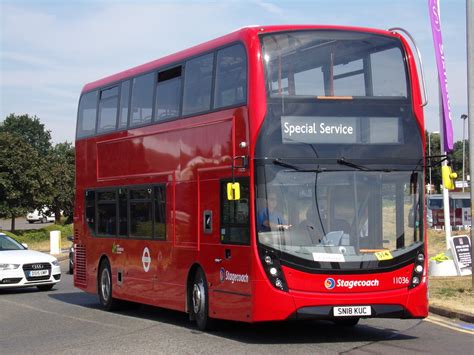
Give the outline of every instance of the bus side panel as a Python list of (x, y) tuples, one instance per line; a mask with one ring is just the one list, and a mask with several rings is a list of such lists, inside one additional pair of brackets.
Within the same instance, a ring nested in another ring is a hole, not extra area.
[[(211, 317), (222, 319), (245, 321), (251, 321), (251, 292), (250, 287), (251, 245), (240, 245), (236, 243), (225, 243), (221, 240), (222, 198), (226, 198), (221, 191), (221, 179), (229, 180), (229, 169), (223, 169), (218, 172), (219, 179), (205, 180), (206, 177), (216, 176), (216, 172), (201, 172), (199, 181), (200, 195), (199, 229), (200, 237), (200, 251), (199, 262), (204, 268), (209, 287), (209, 313)], [(210, 231), (204, 228), (204, 214), (212, 213)]]
[(413, 317), (418, 318), (424, 318), (428, 316), (429, 307), (428, 292), (428, 286), (427, 282), (422, 282), (419, 286), (409, 291), (408, 295), (407, 304), (407, 308)]
[(176, 230), (174, 238), (174, 243), (175, 247), (180, 247), (197, 249), (197, 242), (198, 244), (196, 229), (197, 223), (197, 209), (195, 196), (197, 196), (197, 182), (178, 182), (176, 185), (176, 199), (175, 216)]
[(171, 247), (171, 244), (160, 244), (157, 256), (158, 267), (156, 275), (156, 280), (153, 292), (153, 296), (154, 304), (161, 307), (182, 311), (185, 311), (186, 303), (186, 283), (188, 271), (193, 260), (196, 260), (196, 250), (184, 248)]

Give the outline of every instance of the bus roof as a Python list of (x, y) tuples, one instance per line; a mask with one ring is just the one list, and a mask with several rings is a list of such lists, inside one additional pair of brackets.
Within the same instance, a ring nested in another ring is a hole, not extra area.
[(363, 32), (368, 32), (381, 35), (398, 36), (398, 35), (388, 31), (369, 28), (327, 25), (285, 25), (273, 26), (250, 26), (244, 27), (228, 34), (164, 57), (103, 78), (87, 84), (83, 87), (82, 93), (86, 92), (118, 82), (122, 80), (142, 74), (174, 63), (178, 63), (188, 58), (224, 45), (230, 43), (241, 40), (242, 41), (256, 35), (258, 33), (266, 33), (295, 30), (310, 30), (314, 29), (327, 30), (341, 30)]

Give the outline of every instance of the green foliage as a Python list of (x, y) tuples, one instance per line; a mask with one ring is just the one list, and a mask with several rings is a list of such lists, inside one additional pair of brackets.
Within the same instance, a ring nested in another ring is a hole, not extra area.
[(2, 131), (0, 134), (0, 217), (12, 218), (18, 216), (23, 215), (28, 211), (42, 205), (47, 201), (48, 197), (46, 193), (47, 189), (47, 185), (46, 158), (41, 156), (38, 151), (28, 144), (25, 140), (18, 136), (8, 132)]
[(14, 217), (24, 216), (27, 212), (47, 206), (56, 216), (56, 223), (60, 222), (61, 210), (71, 223), (72, 221), (74, 198), (75, 155), (74, 149), (70, 143), (62, 143), (52, 146), (50, 133), (36, 116), (10, 114), (0, 125), (0, 217), (12, 218), (12, 231), (14, 231)]
[(3, 122), (0, 126), (0, 132), (7, 132), (15, 135), (19, 137), (37, 151), (45, 156), (51, 147), (51, 138), (50, 131), (46, 130), (43, 124), (41, 124), (39, 118), (35, 116), (32, 117), (27, 114), (19, 115), (10, 114)]
[(33, 244), (36, 243), (47, 241), (50, 239), (50, 231), (60, 231), (62, 239), (64, 239), (68, 236), (73, 234), (73, 224), (63, 225), (58, 225), (54, 224), (37, 230), (27, 230), (17, 231), (14, 233), (3, 231), (2, 232), (12, 237), (21, 243)]
[[(454, 147), (453, 151), (450, 155), (452, 163), (453, 171), (458, 174), (458, 181), (462, 181), (462, 172), (463, 146), (462, 141), (458, 141), (454, 143)], [(468, 174), (469, 168), (469, 141), (465, 140), (465, 177), (466, 179)]]
[(75, 150), (71, 143), (60, 143), (50, 150), (48, 157), (49, 165), (48, 169), (50, 174), (51, 186), (51, 190), (49, 194), (50, 198), (50, 202), (48, 204), (49, 209), (55, 213), (56, 223), (57, 225), (60, 221), (60, 214), (62, 210), (64, 215), (65, 216), (69, 217), (69, 221), (72, 221), (74, 202), (75, 167)]
[[(463, 156), (462, 141), (458, 141), (454, 143), (453, 151), (448, 155), (453, 171), (458, 174), (458, 181), (462, 181), (462, 158)], [(440, 136), (437, 132), (436, 134), (425, 131), (426, 145), (426, 156), (430, 156), (442, 155), (443, 153), (440, 146)], [(440, 192), (440, 187), (442, 179), (440, 166), (431, 167), (431, 174), (432, 184), (435, 186), (436, 192)], [(465, 144), (465, 178), (469, 173), (469, 143), (466, 139)], [(429, 168), (426, 169), (426, 184), (429, 184)], [(429, 151), (429, 142), (428, 137), (430, 136), (431, 140), (431, 155)], [(437, 159), (432, 162), (439, 161)]]
[[(440, 136), (437, 132), (436, 134), (425, 131), (426, 147), (426, 153), (425, 151), (426, 156), (438, 156), (443, 154), (440, 147)], [(440, 166), (435, 166), (431, 168), (431, 182), (435, 189), (435, 192), (440, 192), (440, 187), (442, 180), (441, 174), (441, 170)], [(429, 166), (426, 170), (426, 180), (425, 184), (430, 184), (430, 171)], [(439, 157), (438, 159), (433, 159), (432, 163), (439, 161)], [(429, 161), (426, 162), (429, 164)]]

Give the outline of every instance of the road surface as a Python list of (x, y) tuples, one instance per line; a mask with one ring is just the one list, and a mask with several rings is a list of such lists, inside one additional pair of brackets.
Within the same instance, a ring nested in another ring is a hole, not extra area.
[[(121, 354), (127, 353), (146, 354), (240, 354), (244, 353), (267, 354), (335, 354), (341, 353), (358, 354), (407, 354), (420, 353), (443, 354), (472, 354), (474, 347), (473, 325), (453, 322), (444, 318), (431, 316), (425, 320), (403, 320), (381, 319), (362, 320), (359, 325), (351, 329), (339, 328), (328, 322), (271, 323), (261, 324), (225, 323), (222, 330), (210, 333), (200, 332), (189, 322), (185, 314), (147, 306), (141, 306), (112, 313), (101, 310), (96, 296), (87, 294), (73, 287), (71, 275), (63, 274), (62, 281), (50, 292), (39, 292), (34, 288), (17, 291), (0, 291), (0, 354), (63, 354), (88, 353)], [(62, 261), (62, 269), (67, 270), (67, 263)]]

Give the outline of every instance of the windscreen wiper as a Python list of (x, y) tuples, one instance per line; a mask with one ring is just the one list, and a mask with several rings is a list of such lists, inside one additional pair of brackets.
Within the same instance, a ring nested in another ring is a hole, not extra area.
[(357, 164), (353, 162), (347, 160), (343, 157), (336, 159), (337, 164), (343, 165), (346, 166), (362, 171), (382, 172), (387, 172), (400, 171), (396, 169), (387, 168), (377, 169), (372, 169), (367, 167), (363, 165)]
[(365, 167), (365, 166), (354, 163), (347, 160), (343, 157), (340, 158), (336, 160), (338, 164), (354, 168), (355, 169), (363, 171), (369, 171), (372, 169)]
[(283, 167), (288, 168), (295, 171), (302, 172), (314, 172), (318, 173), (320, 172), (327, 171), (323, 169), (303, 169), (297, 166), (277, 158), (273, 160), (273, 164), (278, 165)]

